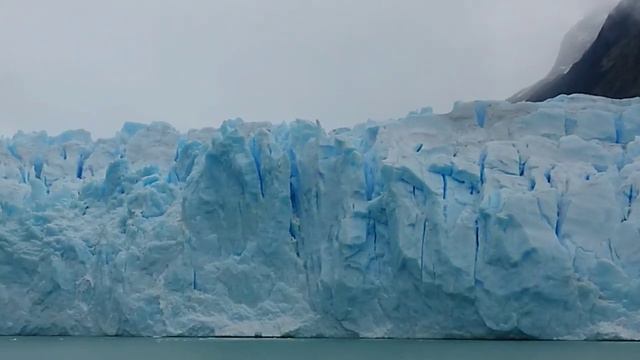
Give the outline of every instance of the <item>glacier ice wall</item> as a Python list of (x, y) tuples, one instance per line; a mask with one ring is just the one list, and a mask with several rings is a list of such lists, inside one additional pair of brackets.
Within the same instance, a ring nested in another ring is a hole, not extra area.
[(450, 114), (438, 115), (425, 108), (402, 119), (325, 132), (317, 123), (299, 121), (278, 125), (227, 120), (219, 129), (204, 129), (181, 134), (166, 124), (126, 124), (114, 138), (93, 141), (87, 131), (69, 131), (53, 138), (44, 133), (23, 134), (0, 140), (0, 334), (194, 336), (226, 335), (305, 336), (543, 338), (640, 338), (640, 137), (640, 100), (617, 101), (583, 96), (563, 96), (542, 104), (491, 102), (458, 103)]

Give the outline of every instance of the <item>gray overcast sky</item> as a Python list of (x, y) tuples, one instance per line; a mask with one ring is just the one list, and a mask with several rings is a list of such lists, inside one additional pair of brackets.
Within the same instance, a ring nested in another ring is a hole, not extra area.
[(86, 128), (99, 137), (112, 136), (124, 121), (166, 121), (181, 129), (219, 125), (225, 118), (240, 117), (250, 121), (283, 121), (297, 118), (318, 119), (328, 128), (344, 126), (367, 120), (402, 116), (412, 109), (430, 105), (440, 112), (448, 111), (455, 100), (503, 99), (545, 75), (554, 61), (561, 39), (568, 29), (593, 8), (616, 0), (204, 0), (119, 0), (99, 1), (77, 0), (0, 0), (0, 135), (11, 135), (17, 130), (46, 130), (54, 135), (65, 129)]

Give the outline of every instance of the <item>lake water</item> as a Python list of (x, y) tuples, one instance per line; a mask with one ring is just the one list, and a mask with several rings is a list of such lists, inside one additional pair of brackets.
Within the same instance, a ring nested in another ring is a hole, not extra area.
[(0, 337), (0, 360), (39, 360), (46, 359), (83, 360), (88, 359), (103, 360), (149, 359), (158, 360), (172, 359), (187, 360), (196, 359), (219, 360), (252, 359), (323, 359), (361, 359), (374, 360), (383, 359), (402, 360), (406, 359), (439, 360), (454, 359), (458, 360), (473, 359), (511, 360), (542, 359), (546, 360), (561, 359), (605, 359), (609, 360), (640, 359), (640, 343), (620, 342), (522, 342), (500, 341), (429, 341), (407, 340), (357, 340), (229, 339), (176, 339), (116, 338)]

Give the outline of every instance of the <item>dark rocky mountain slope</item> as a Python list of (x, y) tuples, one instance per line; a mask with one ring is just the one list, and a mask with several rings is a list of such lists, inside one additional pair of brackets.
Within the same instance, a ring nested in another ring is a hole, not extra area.
[(640, 0), (623, 0), (609, 15), (595, 40), (587, 49), (579, 60), (572, 65), (568, 71), (553, 71), (550, 75), (533, 86), (518, 93), (512, 97), (510, 101), (543, 101), (564, 94), (580, 93), (613, 98), (628, 98), (640, 96)]

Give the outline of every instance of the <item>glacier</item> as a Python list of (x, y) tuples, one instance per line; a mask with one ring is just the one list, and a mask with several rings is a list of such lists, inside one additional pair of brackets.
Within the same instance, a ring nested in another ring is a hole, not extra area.
[(83, 129), (50, 136), (45, 133), (20, 133), (0, 140), (0, 335), (242, 336), (428, 338), (640, 339), (640, 99), (616, 100), (572, 94), (537, 104), (488, 101), (457, 103), (449, 114), (434, 114), (429, 107), (397, 119), (326, 131), (318, 123), (300, 120), (277, 125), (229, 120), (218, 127), (180, 133), (166, 123), (126, 123), (114, 138), (93, 140)]

